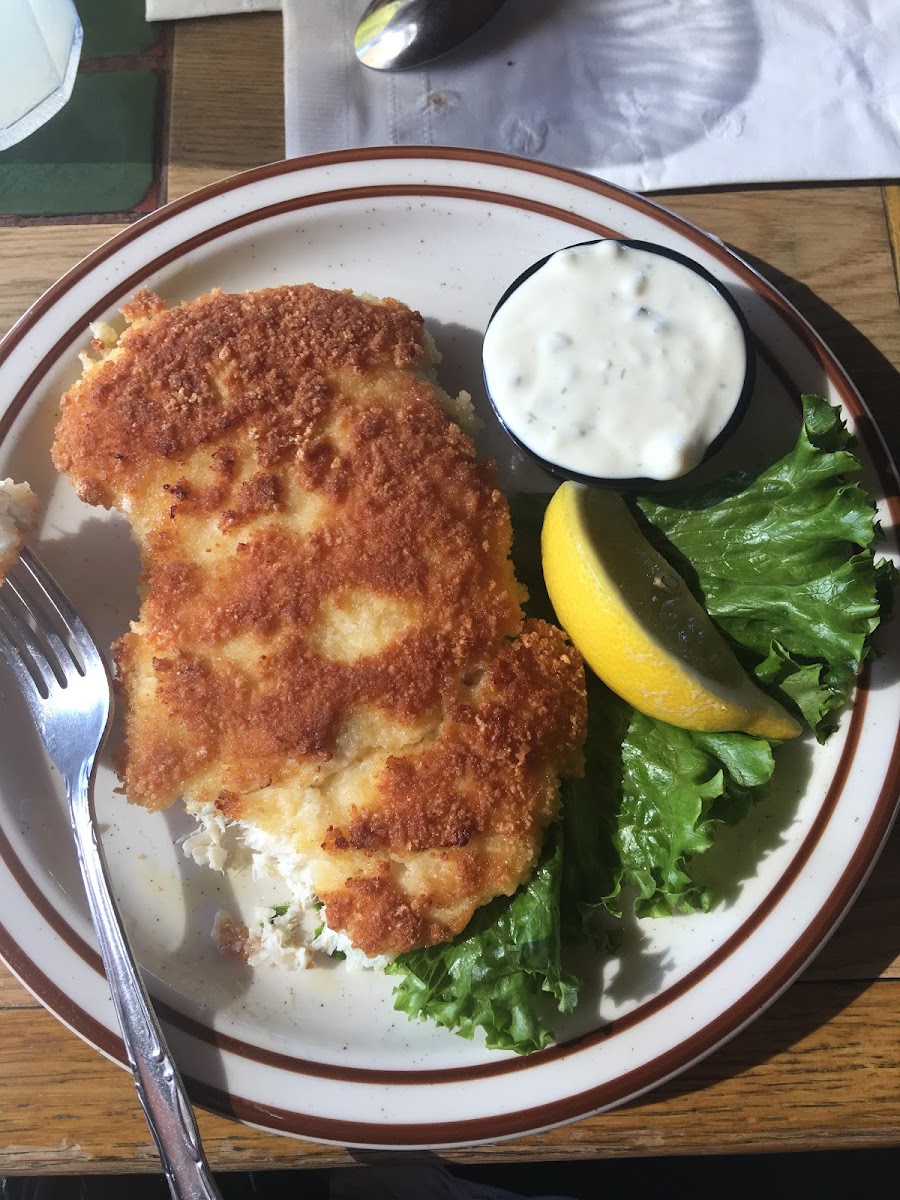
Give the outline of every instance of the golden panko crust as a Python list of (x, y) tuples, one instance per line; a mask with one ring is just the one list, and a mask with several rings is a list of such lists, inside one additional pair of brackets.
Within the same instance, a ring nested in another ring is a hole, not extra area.
[(125, 510), (142, 550), (143, 568), (141, 617), (114, 648), (127, 725), (120, 770), (128, 798), (153, 810), (179, 799), (210, 804), (296, 854), (308, 867), (332, 928), (344, 931), (365, 954), (393, 954), (453, 937), (492, 896), (514, 892), (536, 865), (545, 830), (559, 809), (559, 774), (576, 766), (584, 735), (586, 702), (581, 660), (560, 631), (542, 622), (524, 622), (512, 567), (510, 515), (493, 473), (446, 411), (449, 402), (432, 381), (422, 317), (392, 299), (376, 303), (306, 284), (238, 295), (214, 292), (171, 309), (144, 291), (123, 310), (129, 324), (115, 347), (93, 343), (100, 356), (64, 398), (52, 456), (86, 502)]

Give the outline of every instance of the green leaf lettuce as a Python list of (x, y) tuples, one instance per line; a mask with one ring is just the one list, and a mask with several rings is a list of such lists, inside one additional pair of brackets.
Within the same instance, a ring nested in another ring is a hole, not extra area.
[(484, 1031), (488, 1047), (525, 1053), (545, 1047), (554, 1039), (542, 1013), (549, 994), (560, 1012), (571, 1012), (577, 999), (579, 981), (562, 970), (560, 959), (559, 893), (563, 842), (557, 825), (553, 827), (541, 862), (531, 881), (511, 898), (498, 898), (477, 913), (465, 931), (452, 942), (403, 955), (386, 970), (404, 976), (395, 990), (395, 1008), (423, 1020), (429, 1018), (471, 1039), (479, 1026)]
[(683, 576), (752, 672), (784, 703), (800, 713), (821, 741), (832, 731), (865, 656), (867, 639), (881, 618), (881, 594), (889, 588), (892, 567), (875, 561), (871, 548), (876, 532), (873, 501), (854, 479), (860, 466), (849, 447), (850, 437), (837, 412), (818, 396), (803, 396), (803, 426), (793, 452), (757, 475), (735, 474), (710, 487), (638, 502), (649, 524), (646, 532)]

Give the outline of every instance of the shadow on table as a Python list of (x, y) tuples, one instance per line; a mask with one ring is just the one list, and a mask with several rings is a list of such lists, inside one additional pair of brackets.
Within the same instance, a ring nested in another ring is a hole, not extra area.
[[(428, 119), (433, 144), (468, 145), (474, 133), (480, 147), (556, 162), (604, 164), (606, 168), (656, 162), (706, 139), (726, 138), (741, 130), (746, 119), (742, 107), (757, 80), (762, 52), (761, 32), (755, 6), (747, 0), (708, 0), (703, 4), (672, 4), (662, 0), (607, 0), (601, 5), (584, 5), (582, 0), (519, 0), (505, 7), (479, 32), (427, 69)], [(420, 142), (422, 114), (418, 101), (395, 116), (400, 142)], [(496, 94), (473, 99), (466, 86), (485, 60), (495, 65)], [(386, 103), (387, 81), (369, 76), (355, 81), (370, 95), (373, 105)]]
[[(447, 1169), (455, 1182), (474, 1185), (472, 1195), (488, 1198), (487, 1188), (506, 1189), (505, 1195), (554, 1194), (578, 1200), (594, 1200), (599, 1195), (639, 1188), (652, 1194), (690, 1194), (701, 1198), (729, 1194), (739, 1196), (784, 1195), (821, 1200), (841, 1200), (859, 1188), (896, 1176), (900, 1163), (900, 1148), (771, 1154), (662, 1156), (569, 1160), (516, 1161), (515, 1143), (510, 1143), (502, 1156), (511, 1160), (479, 1164), (445, 1163), (439, 1155), (427, 1152), (351, 1152), (359, 1165), (352, 1167), (217, 1173), (224, 1200), (338, 1200), (331, 1183), (371, 1176), (372, 1196), (396, 1199), (408, 1193), (383, 1187), (376, 1167), (391, 1165), (393, 1175), (386, 1178), (401, 1190), (406, 1169), (424, 1162)], [(148, 1175), (96, 1176), (0, 1179), (0, 1200), (118, 1200), (125, 1193), (132, 1200), (165, 1200), (170, 1194), (162, 1179)]]
[(853, 370), (848, 372), (871, 412), (894, 462), (900, 461), (900, 408), (895, 401), (900, 391), (900, 373), (883, 353), (849, 321), (804, 284), (778, 270), (762, 260), (734, 246), (729, 247), (785, 296), (823, 339), (841, 364), (853, 363)]
[[(842, 923), (798, 982), (747, 1029), (702, 1062), (652, 1093), (661, 1099), (684, 1096), (757, 1065), (789, 1049), (840, 1014), (871, 986), (900, 953), (900, 899), (896, 885), (900, 855), (900, 826), (893, 831), (875, 868)], [(900, 374), (887, 357), (859, 330), (808, 287), (738, 247), (730, 247), (789, 300), (826, 343), (840, 363), (853, 363), (852, 378), (871, 413), (878, 431), (866, 414), (857, 423), (868, 447), (879, 453), (879, 431), (894, 462), (900, 459), (900, 411), (895, 400), (900, 391)], [(814, 1005), (808, 987), (831, 982), (833, 988), (816, 987)], [(884, 476), (887, 459), (876, 463)]]
[[(887, 499), (900, 500), (900, 491), (896, 476), (900, 453), (900, 408), (895, 400), (900, 393), (900, 373), (883, 353), (849, 321), (806, 286), (762, 260), (735, 247), (730, 247), (783, 294), (823, 340), (858, 390), (868, 410), (855, 418), (860, 437), (870, 455), (877, 474), (877, 480), (862, 478), (866, 486), (881, 486)], [(889, 625), (876, 632), (873, 641), (875, 652), (881, 661), (877, 689), (889, 686), (900, 676), (900, 648), (895, 647), (897, 639)], [(900, 538), (900, 530), (882, 520), (881, 528), (885, 538)], [(847, 366), (848, 362), (853, 364), (852, 372)]]
[[(799, 981), (765, 1011), (745, 1030), (688, 1070), (656, 1088), (648, 1095), (629, 1102), (625, 1108), (676, 1098), (688, 1098), (708, 1088), (762, 1066), (770, 1060), (793, 1050), (798, 1044), (837, 1017), (860, 997), (872, 984), (871, 980), (836, 981), (825, 995), (825, 988)], [(816, 990), (815, 997), (809, 993), (814, 986)]]

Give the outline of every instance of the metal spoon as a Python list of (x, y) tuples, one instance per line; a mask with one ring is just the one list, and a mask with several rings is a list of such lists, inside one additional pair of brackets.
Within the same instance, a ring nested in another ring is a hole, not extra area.
[(363, 13), (354, 35), (354, 50), (358, 59), (366, 66), (378, 70), (399, 70), (423, 65), (445, 54), (479, 30), (503, 6), (504, 0), (373, 0)]

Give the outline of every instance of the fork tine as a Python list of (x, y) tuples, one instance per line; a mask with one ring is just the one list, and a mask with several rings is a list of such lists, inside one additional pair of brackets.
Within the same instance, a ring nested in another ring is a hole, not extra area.
[[(9, 662), (49, 755), (63, 777), (78, 860), (115, 1009), (146, 1117), (158, 1148), (172, 1195), (208, 1200), (221, 1200), (204, 1154), (191, 1105), (141, 979), (111, 887), (93, 804), (94, 770), (114, 713), (111, 680), (102, 656), (87, 629), (53, 579), (32, 554), (26, 551), (0, 590), (0, 655)], [(69, 676), (66, 690), (51, 681), (48, 647), (61, 655), (57, 670), (65, 671), (76, 650), (85, 658), (80, 680)]]
[(21, 558), (8, 573), (7, 583), (26, 612), (30, 614), (36, 628), (37, 635), (48, 643), (52, 651), (47, 657), (61, 686), (65, 686), (67, 675), (72, 665), (79, 675), (85, 675), (84, 665), (72, 648), (74, 635), (48, 594), (43, 582), (38, 578), (33, 565), (37, 560), (31, 555), (32, 563)]
[(7, 631), (8, 618), (5, 604), (0, 594), (0, 653), (15, 676), (19, 689), (32, 711), (46, 700), (49, 693), (41, 675), (35, 666), (29, 669), (30, 656), (26, 657)]
[[(44, 605), (31, 594), (28, 585), (28, 577), (22, 575), (17, 564), (7, 574), (6, 604), (9, 615), (23, 628), (23, 635), (32, 634), (59, 685), (65, 687), (68, 664), (73, 660), (71, 652), (47, 616)], [(35, 655), (35, 647), (29, 644), (30, 652)]]
[(34, 631), (24, 618), (16, 612), (9, 602), (9, 597), (16, 595), (7, 583), (0, 593), (0, 631), (2, 631), (4, 656), (15, 672), (21, 685), (27, 685), (25, 689), (31, 703), (31, 694), (36, 691), (45, 701), (54, 688), (59, 686), (57, 675), (60, 668), (54, 670)]
[[(39, 598), (38, 602), (46, 615), (57, 627), (61, 626), (67, 636), (60, 642), (82, 676), (92, 666), (98, 664), (106, 670), (105, 663), (89, 630), (65, 594), (44, 566), (27, 546), (21, 552), (19, 566), (27, 573)], [(83, 662), (79, 662), (73, 651), (73, 646), (82, 657)]]

